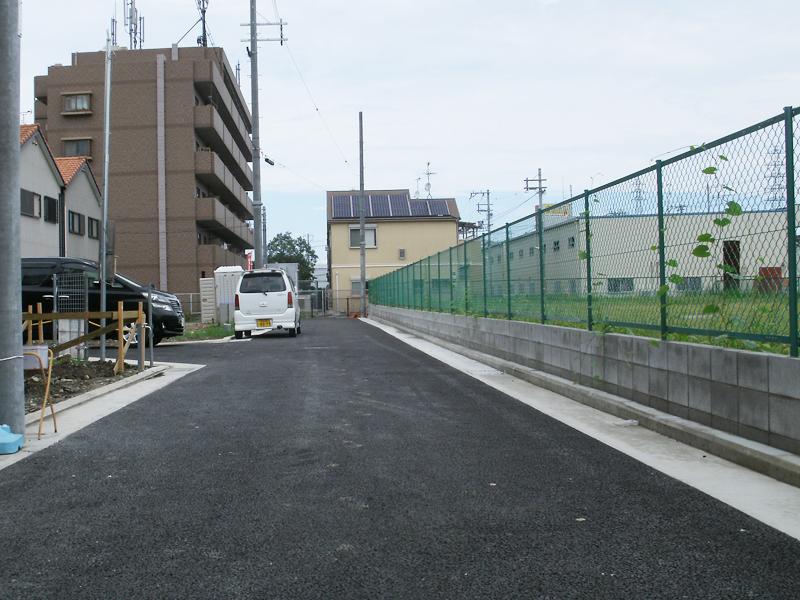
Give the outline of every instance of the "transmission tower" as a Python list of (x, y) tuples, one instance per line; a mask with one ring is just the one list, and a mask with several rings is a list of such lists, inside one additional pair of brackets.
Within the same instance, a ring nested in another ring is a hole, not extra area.
[[(136, 4), (136, 0), (125, 0), (124, 23), (125, 29), (129, 36), (130, 49), (142, 48), (144, 40), (144, 17), (140, 16)], [(116, 32), (113, 37), (116, 38)]]
[(775, 204), (785, 204), (786, 200), (785, 166), (784, 159), (784, 153), (781, 146), (775, 144), (767, 153), (767, 184), (765, 190), (766, 201)]

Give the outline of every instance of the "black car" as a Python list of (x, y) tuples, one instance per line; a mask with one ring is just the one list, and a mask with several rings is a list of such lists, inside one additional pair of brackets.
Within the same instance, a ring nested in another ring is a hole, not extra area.
[[(23, 310), (40, 302), (45, 313), (53, 310), (54, 275), (71, 274), (84, 274), (88, 281), (88, 311), (93, 312), (100, 311), (100, 292), (99, 267), (97, 262), (78, 258), (54, 257), (44, 258), (22, 258), (22, 298)], [(176, 296), (160, 290), (152, 290), (153, 343), (157, 344), (164, 338), (183, 335), (185, 319), (180, 302)], [(143, 302), (144, 310), (148, 310), (148, 288), (121, 274), (117, 274), (106, 283), (107, 310), (115, 310), (119, 301), (124, 302), (124, 310), (136, 310), (139, 302)]]

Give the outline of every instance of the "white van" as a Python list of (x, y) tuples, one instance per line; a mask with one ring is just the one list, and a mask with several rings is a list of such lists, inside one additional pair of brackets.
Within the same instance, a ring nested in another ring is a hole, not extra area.
[(235, 297), (234, 324), (236, 340), (245, 336), (249, 336), (254, 332), (258, 333), (276, 330), (286, 330), (293, 337), (301, 333), (300, 312), (295, 303), (297, 294), (293, 283), (284, 270), (278, 269), (265, 269), (245, 272), (239, 281)]

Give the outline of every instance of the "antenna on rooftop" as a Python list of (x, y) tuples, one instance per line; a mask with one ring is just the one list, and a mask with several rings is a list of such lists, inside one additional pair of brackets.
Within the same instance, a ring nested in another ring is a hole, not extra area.
[(431, 189), (430, 176), (437, 173), (430, 171), (430, 162), (428, 162), (425, 174), (427, 179), (427, 181), (424, 187), (427, 193), (427, 198), (430, 199), (432, 198), (431, 193)]
[(640, 178), (636, 178), (634, 186), (634, 193), (633, 200), (637, 214), (643, 214), (645, 197), (643, 191), (642, 183)]
[(240, 61), (237, 61), (237, 63), (235, 69), (235, 73), (237, 85), (241, 86), (241, 79), (240, 81), (241, 75), (241, 70)]
[(144, 40), (144, 18), (139, 16), (135, 0), (125, 0), (124, 23), (125, 29), (129, 36), (130, 49), (142, 48)]
[(202, 25), (202, 33), (197, 40), (198, 46), (207, 47), (208, 35), (207, 37), (206, 16), (206, 12), (208, 5), (208, 0), (196, 0), (197, 6), (201, 16), (200, 18)]

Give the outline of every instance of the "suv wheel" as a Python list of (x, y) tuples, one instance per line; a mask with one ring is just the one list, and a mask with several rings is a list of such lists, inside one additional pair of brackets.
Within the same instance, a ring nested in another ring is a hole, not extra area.
[(234, 334), (235, 339), (239, 340), (243, 339), (244, 332), (242, 331), (235, 331)]
[(291, 338), (292, 337), (296, 337), (298, 333), (298, 329), (297, 328), (293, 328), (289, 330)]

